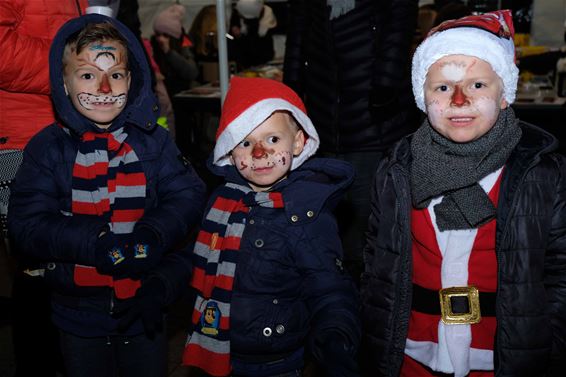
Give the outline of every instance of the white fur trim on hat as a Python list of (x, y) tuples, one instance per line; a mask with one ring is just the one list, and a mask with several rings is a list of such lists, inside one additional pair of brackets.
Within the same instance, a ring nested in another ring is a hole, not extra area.
[(300, 109), (284, 99), (278, 98), (268, 98), (257, 102), (248, 108), (232, 121), (218, 137), (214, 150), (214, 155), (213, 164), (220, 166), (231, 164), (229, 154), (242, 140), (276, 111), (289, 111), (306, 134), (307, 138), (303, 150), (299, 155), (294, 157), (291, 167), (292, 170), (298, 167), (316, 152), (320, 143), (318, 134), (310, 118)]
[(422, 111), (426, 112), (426, 106), (424, 98), (424, 86), (428, 69), (438, 60), (445, 56), (458, 54), (476, 57), (489, 63), (498, 76), (503, 80), (503, 96), (510, 105), (515, 99), (519, 71), (514, 62), (514, 48), (512, 39), (501, 38), (491, 33), (478, 28), (466, 27), (459, 27), (439, 32), (425, 39), (415, 52), (412, 63), (412, 84), (414, 97), (417, 105)]

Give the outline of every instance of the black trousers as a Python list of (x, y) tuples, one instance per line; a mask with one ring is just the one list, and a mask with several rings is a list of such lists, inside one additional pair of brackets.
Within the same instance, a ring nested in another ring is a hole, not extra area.
[(51, 321), (50, 312), (50, 298), (49, 289), (42, 277), (32, 277), (18, 270), (14, 277), (12, 295), (12, 331), (16, 369), (15, 377), (27, 377), (32, 376), (55, 377), (58, 371), (62, 373), (63, 365), (58, 336), (58, 331)]

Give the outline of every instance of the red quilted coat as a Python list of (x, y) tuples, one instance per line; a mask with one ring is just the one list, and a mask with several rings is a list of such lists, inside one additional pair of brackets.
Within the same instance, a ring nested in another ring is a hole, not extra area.
[(88, 0), (0, 0), (0, 45), (2, 49), (0, 56), (0, 149), (23, 149), (31, 137), (40, 130), (54, 121), (54, 114), (49, 96), (48, 57), (50, 43), (60, 26), (70, 19), (83, 14)]

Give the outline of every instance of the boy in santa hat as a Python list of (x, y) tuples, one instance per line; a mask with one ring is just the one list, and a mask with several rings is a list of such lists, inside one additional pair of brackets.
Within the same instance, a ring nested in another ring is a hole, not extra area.
[(213, 193), (195, 245), (192, 285), (198, 292), (192, 318), (193, 322), (183, 357), (184, 364), (198, 367), (215, 376), (299, 376), (307, 352), (327, 369), (327, 374), (338, 376), (356, 375), (356, 352), (360, 334), (355, 286), (342, 267), (342, 248), (332, 210), (353, 177), (352, 166), (337, 160), (311, 158), (319, 145), (319, 138), (301, 100), (290, 88), (274, 80), (255, 78), (233, 78), (225, 100), (210, 168), (227, 181)]
[(518, 71), (514, 61), (513, 28), (510, 11), (498, 11), (445, 22), (434, 29), (418, 48), (413, 58), (412, 81), (416, 103), (428, 116), (415, 134), (400, 141), (376, 171), (365, 253), (365, 271), (362, 280), (362, 322), (365, 326), (362, 344), (364, 367), (372, 376), (556, 376), (566, 371), (566, 159), (552, 151), (557, 147), (556, 138), (541, 129), (518, 120), (509, 106), (515, 99)]

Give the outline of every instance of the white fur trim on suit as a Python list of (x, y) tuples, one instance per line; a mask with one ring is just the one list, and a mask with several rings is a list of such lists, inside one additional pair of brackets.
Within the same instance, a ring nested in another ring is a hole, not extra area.
[(489, 32), (477, 28), (467, 27), (459, 27), (436, 33), (425, 39), (415, 52), (412, 63), (412, 84), (414, 97), (417, 105), (422, 111), (426, 112), (426, 105), (424, 99), (424, 86), (428, 70), (432, 64), (444, 56), (460, 54), (476, 57), (489, 63), (498, 76), (502, 79), (504, 90), (503, 95), (506, 101), (510, 104), (514, 102), (516, 93), (519, 71), (514, 62), (514, 47), (512, 39), (501, 38)]
[(269, 98), (255, 103), (234, 119), (218, 137), (214, 150), (214, 158), (213, 163), (218, 166), (229, 165), (231, 162), (228, 154), (250, 133), (276, 111), (281, 110), (285, 110), (290, 112), (306, 134), (307, 139), (303, 151), (297, 156), (293, 158), (291, 169), (295, 169), (316, 152), (320, 143), (319, 137), (312, 122), (306, 114), (300, 109), (285, 100), (278, 98)]

